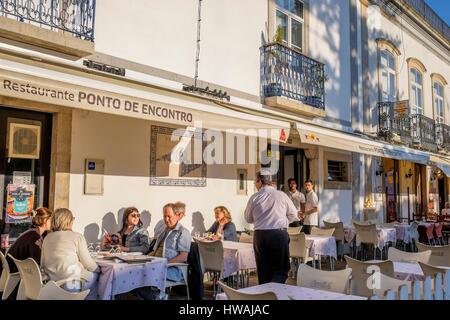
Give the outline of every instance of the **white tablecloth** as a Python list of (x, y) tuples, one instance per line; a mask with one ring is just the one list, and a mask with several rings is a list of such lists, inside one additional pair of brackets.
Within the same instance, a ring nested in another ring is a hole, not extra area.
[(305, 237), (307, 242), (312, 241), (313, 242), (311, 246), (310, 252), (310, 256), (313, 257), (316, 255), (326, 256), (330, 256), (336, 258), (337, 258), (337, 254), (336, 243), (335, 237), (331, 236), (306, 235)]
[(95, 259), (101, 268), (98, 284), (98, 292), (100, 299), (105, 300), (113, 299), (115, 295), (128, 292), (136, 288), (150, 286), (156, 287), (163, 291), (165, 288), (165, 284), (167, 268), (167, 260), (164, 258), (156, 258), (153, 261), (145, 263), (136, 263), (130, 264), (126, 263), (100, 259)]
[[(395, 228), (394, 228), (377, 227), (377, 231), (378, 241), (377, 246), (380, 250), (386, 246), (387, 242), (391, 242), (395, 244), (397, 239), (396, 230)], [(347, 242), (351, 243), (354, 239), (356, 235), (356, 229), (353, 227), (344, 227), (345, 238)], [(359, 242), (357, 237), (356, 240), (358, 246)]]
[[(357, 296), (349, 295), (327, 291), (308, 288), (276, 283), (266, 283), (266, 284), (250, 287), (238, 290), (245, 293), (261, 293), (271, 291), (275, 293), (279, 300), (367, 300), (367, 297), (361, 297)], [(219, 300), (227, 300), (226, 294), (222, 293), (221, 294), (217, 294), (216, 299)]]
[(253, 244), (249, 243), (236, 242), (230, 241), (223, 241), (224, 255), (224, 270), (223, 277), (227, 277), (236, 272), (247, 269), (256, 269), (256, 264), (255, 255), (253, 247)]
[(397, 241), (398, 240), (400, 240), (404, 242), (405, 243), (409, 243), (410, 241), (410, 234), (409, 230), (410, 226), (409, 224), (405, 224), (401, 223), (403, 224), (395, 224), (396, 234)]
[[(420, 281), (424, 280), (424, 275), (422, 270), (419, 264), (417, 263), (397, 262), (393, 262), (394, 266), (394, 274), (395, 278), (402, 280), (413, 281)], [(369, 262), (381, 262), (381, 260), (369, 260), (371, 261), (366, 261)], [(450, 268), (444, 267), (438, 267), (441, 268), (450, 269)]]

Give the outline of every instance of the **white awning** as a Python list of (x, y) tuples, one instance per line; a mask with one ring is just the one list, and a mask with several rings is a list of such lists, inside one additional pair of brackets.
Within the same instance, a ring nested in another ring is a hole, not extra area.
[(430, 158), (429, 164), (432, 165), (434, 165), (443, 171), (447, 177), (450, 177), (450, 159), (448, 158), (435, 155), (431, 155)]
[(397, 146), (386, 143), (376, 141), (360, 136), (331, 129), (323, 128), (309, 124), (297, 123), (296, 126), (299, 133), (301, 142), (306, 144), (310, 144), (369, 155), (408, 161), (426, 165), (429, 163), (430, 155), (427, 153), (401, 146)]

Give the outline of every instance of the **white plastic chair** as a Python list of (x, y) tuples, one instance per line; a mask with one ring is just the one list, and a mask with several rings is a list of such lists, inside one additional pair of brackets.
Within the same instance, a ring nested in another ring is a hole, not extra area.
[(302, 228), (302, 226), (298, 226), (300, 227), (289, 227), (288, 230), (288, 234), (299, 234), (301, 232)]
[(187, 295), (187, 299), (190, 300), (189, 292), (188, 279), (188, 264), (186, 263), (170, 263), (166, 266), (169, 267), (176, 267), (182, 272), (183, 278), (182, 280), (176, 282), (174, 281), (168, 280), (166, 279), (165, 285), (166, 289), (172, 287), (181, 285), (185, 285), (186, 287)]
[(1, 251), (0, 253), (0, 258), (3, 268), (3, 270), (0, 277), (0, 292), (2, 292), (2, 300), (4, 300), (8, 298), (15, 288), (16, 287), (20, 280), (20, 274), (19, 272), (11, 273), (10, 270), (9, 265), (5, 257)]
[(241, 292), (230, 287), (224, 284), (223, 282), (219, 281), (218, 283), (223, 290), (225, 294), (229, 300), (278, 300), (278, 298), (275, 293), (271, 291), (260, 293), (251, 293), (253, 294)]
[(253, 236), (250, 235), (244, 232), (243, 231), (240, 235), (239, 240), (239, 242), (248, 243), (253, 243)]
[(347, 268), (342, 270), (336, 271), (324, 271), (313, 268), (305, 264), (300, 264), (297, 275), (297, 286), (316, 289), (335, 292), (346, 294), (348, 290), (349, 284), (349, 280), (352, 272), (352, 268)]
[(217, 292), (216, 287), (216, 282), (222, 279), (222, 275), (224, 268), (224, 252), (223, 245), (222, 241), (218, 240), (210, 242), (195, 240), (198, 244), (201, 265), (202, 269), (202, 273), (209, 272), (213, 272), (213, 291), (215, 296)]
[(417, 253), (412, 253), (399, 250), (391, 246), (388, 250), (388, 260), (390, 260), (394, 262), (398, 262), (415, 263), (420, 262), (425, 263), (429, 263), (431, 255), (431, 250), (429, 250)]
[(450, 267), (450, 245), (440, 246), (430, 246), (417, 242), (416, 244), (419, 252), (428, 251), (426, 250), (431, 250), (431, 255), (430, 259), (428, 263), (432, 265), (437, 266)]
[(289, 249), (290, 257), (294, 260), (295, 266), (295, 273), (297, 272), (298, 266), (302, 263), (312, 262), (315, 266), (315, 262), (313, 258), (309, 256), (309, 248), (306, 243), (306, 238), (305, 233), (301, 233), (297, 234), (289, 234), (290, 241), (289, 244)]
[(88, 289), (84, 291), (72, 293), (65, 290), (60, 287), (56, 281), (50, 281), (44, 285), (40, 290), (38, 295), (37, 300), (84, 300), (91, 290)]
[[(28, 258), (24, 260), (18, 260), (13, 257), (9, 255), (16, 265), (19, 271), (20, 275), (20, 283), (17, 295), (17, 300), (38, 300), (39, 295), (42, 288), (44, 286), (40, 269), (35, 260), (31, 258)], [(70, 281), (75, 281), (80, 282), (79, 287), (82, 287), (80, 279), (67, 279), (56, 282), (57, 285), (60, 286)]]

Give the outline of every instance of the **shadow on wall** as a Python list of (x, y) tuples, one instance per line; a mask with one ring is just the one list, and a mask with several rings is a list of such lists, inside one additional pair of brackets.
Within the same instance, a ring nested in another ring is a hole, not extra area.
[[(102, 219), (102, 223), (101, 230), (97, 223), (92, 223), (88, 225), (84, 228), (84, 236), (89, 244), (90, 243), (101, 242), (106, 230), (110, 234), (116, 233), (122, 228), (122, 224), (123, 214), (126, 208), (124, 207), (119, 209), (117, 215), (117, 220), (115, 214), (111, 212), (106, 213)], [(143, 210), (141, 213), (141, 220), (143, 224), (143, 228), (146, 229), (150, 226), (151, 220), (151, 213), (147, 210)]]
[(191, 233), (192, 237), (197, 232), (199, 232), (201, 234), (203, 234), (206, 230), (204, 223), (204, 218), (201, 212), (197, 211), (192, 213), (192, 229)]

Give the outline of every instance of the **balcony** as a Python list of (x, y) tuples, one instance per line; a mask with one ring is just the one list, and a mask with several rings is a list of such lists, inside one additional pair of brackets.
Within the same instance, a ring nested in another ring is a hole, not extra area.
[(438, 151), (436, 124), (434, 120), (423, 115), (419, 114), (410, 114), (408, 100), (403, 101), (393, 102), (378, 102), (378, 135), (386, 140), (403, 144), (419, 149), (431, 151)]
[(94, 27), (96, 0), (0, 0), (0, 37), (55, 52), (80, 58), (94, 53)]
[(325, 92), (324, 85), (325, 81), (324, 64), (312, 59), (297, 51), (278, 43), (273, 43), (261, 47), (261, 93), (267, 105), (311, 117), (325, 117)]
[(450, 152), (450, 126), (443, 123), (437, 123), (436, 126), (436, 133), (437, 143), (439, 147), (440, 150), (442, 150), (446, 152)]

